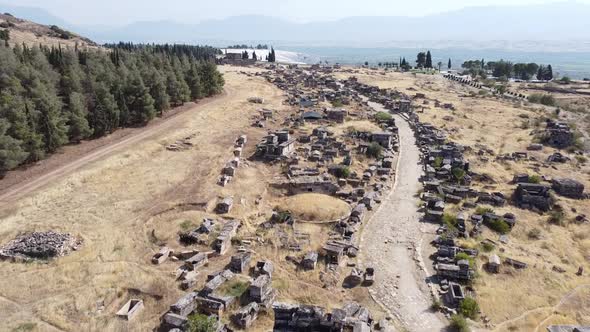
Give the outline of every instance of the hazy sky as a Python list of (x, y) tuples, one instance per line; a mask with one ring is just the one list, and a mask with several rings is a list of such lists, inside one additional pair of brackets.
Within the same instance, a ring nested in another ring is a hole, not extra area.
[[(425, 0), (418, 1), (398, 0), (0, 0), (1, 3), (17, 6), (26, 6), (43, 8), (55, 15), (75, 24), (91, 24), (120, 25), (143, 20), (173, 20), (186, 23), (197, 22), (204, 19), (214, 19), (237, 15), (254, 14), (280, 17), (297, 21), (308, 21), (334, 19), (350, 16), (419, 16), (459, 9), (464, 7), (498, 5), (521, 5), (556, 2), (556, 0)], [(590, 3), (590, 0), (577, 0), (582, 3)]]

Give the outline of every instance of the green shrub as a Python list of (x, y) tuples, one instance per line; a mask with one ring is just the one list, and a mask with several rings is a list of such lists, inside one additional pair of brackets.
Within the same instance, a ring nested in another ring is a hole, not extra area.
[(488, 227), (498, 233), (502, 234), (506, 234), (510, 231), (510, 227), (508, 223), (507, 223), (502, 219), (497, 219), (499, 220), (494, 220), (488, 223)]
[(24, 323), (19, 325), (14, 329), (11, 331), (16, 332), (21, 332), (32, 331), (36, 329), (37, 325), (38, 324), (34, 323), (28, 322), (29, 323)]
[(540, 94), (536, 93), (538, 94), (533, 94), (529, 95), (528, 100), (533, 103), (538, 103), (549, 106), (554, 106), (556, 105), (556, 101), (554, 97), (552, 95), (548, 94)]
[(185, 220), (180, 224), (180, 228), (185, 231), (186, 231), (193, 227), (193, 224), (191, 220)]
[(560, 210), (553, 210), (555, 211), (551, 211), (549, 214), (548, 222), (552, 224), (563, 226), (564, 224), (564, 212)]
[(466, 260), (468, 261), (471, 268), (475, 269), (475, 262), (474, 258), (463, 252), (461, 252), (457, 254), (456, 253), (455, 260), (457, 262), (461, 260)]
[(451, 214), (445, 213), (443, 216), (443, 221), (444, 225), (446, 225), (449, 230), (456, 230), (457, 222), (457, 217)]
[(475, 214), (482, 215), (486, 213), (492, 213), (495, 211), (492, 209), (493, 208), (480, 206), (476, 208), (475, 213)]
[(470, 329), (466, 320), (463, 316), (459, 315), (452, 315), (450, 321), (450, 326), (453, 331), (462, 332), (470, 332)]
[(248, 290), (249, 284), (250, 283), (238, 280), (233, 280), (235, 281), (230, 281), (226, 283), (221, 286), (219, 292), (228, 296), (237, 297), (239, 297)]
[(479, 313), (479, 306), (476, 300), (470, 297), (467, 297), (463, 300), (462, 300), (459, 306), (459, 312), (465, 317), (472, 318), (470, 319), (474, 319), (476, 318), (478, 313)]
[(482, 245), (482, 248), (484, 252), (491, 252), (495, 247), (492, 243), (486, 242), (485, 241)]
[(338, 99), (335, 100), (331, 102), (332, 106), (337, 108), (338, 107), (342, 107), (343, 105), (342, 101)]
[(216, 332), (216, 322), (215, 318), (202, 314), (194, 314), (188, 317), (188, 332)]
[(431, 305), (431, 309), (435, 311), (439, 311), (442, 307), (443, 305), (441, 301), (439, 299), (435, 298), (432, 303)]
[(533, 183), (537, 184), (541, 182), (541, 180), (540, 176), (536, 175), (529, 175), (528, 177), (528, 181), (529, 183)]
[(455, 177), (457, 181), (462, 181), (465, 175), (465, 171), (463, 169), (459, 168), (453, 168), (452, 171), (453, 176)]
[(367, 153), (366, 151), (367, 156), (372, 157), (376, 159), (380, 158), (382, 155), (382, 150), (383, 150), (382, 146), (377, 143), (373, 142), (374, 143), (371, 143), (367, 149)]
[(576, 160), (581, 164), (583, 164), (587, 162), (587, 158), (583, 156), (578, 156), (580, 155), (576, 156), (575, 155)]
[(7, 29), (5, 29), (0, 30), (0, 40), (2, 40), (6, 41), (10, 40), (10, 31)]
[(336, 177), (345, 179), (349, 177), (351, 172), (349, 168), (345, 166), (341, 167), (339, 167), (334, 170), (334, 174)]
[(445, 160), (441, 157), (436, 157), (434, 161), (434, 165), (433, 163), (434, 168), (439, 169), (443, 164), (443, 160)]
[(384, 112), (378, 112), (375, 116), (376, 121), (381, 122), (386, 122), (391, 120), (392, 119), (392, 115), (388, 113)]

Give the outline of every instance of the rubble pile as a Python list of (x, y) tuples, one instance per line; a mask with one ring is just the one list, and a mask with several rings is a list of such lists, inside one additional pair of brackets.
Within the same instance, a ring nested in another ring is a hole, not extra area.
[(0, 258), (5, 259), (22, 259), (26, 260), (35, 259), (47, 259), (67, 255), (70, 251), (78, 249), (81, 244), (80, 240), (68, 233), (60, 233), (50, 231), (46, 232), (35, 232), (20, 236), (8, 243), (0, 249)]

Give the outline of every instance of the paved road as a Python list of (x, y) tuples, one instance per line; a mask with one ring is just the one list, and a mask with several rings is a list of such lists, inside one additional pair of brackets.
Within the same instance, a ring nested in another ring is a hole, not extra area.
[[(419, 222), (420, 214), (417, 210), (418, 200), (415, 196), (420, 188), (419, 178), (421, 174), (419, 163), (419, 153), (412, 130), (407, 122), (399, 116), (394, 115), (399, 130), (400, 142), (400, 153), (395, 186), (366, 225), (361, 238), (360, 248), (361, 262), (365, 265), (369, 264), (376, 267), (377, 282), (370, 290), (372, 297), (392, 315), (400, 328), (414, 332), (443, 330), (446, 325), (441, 318), (430, 310), (432, 302), (421, 265), (420, 250), (422, 236), (427, 232), (432, 232), (434, 226)], [(377, 110), (387, 112), (380, 104), (368, 103)]]

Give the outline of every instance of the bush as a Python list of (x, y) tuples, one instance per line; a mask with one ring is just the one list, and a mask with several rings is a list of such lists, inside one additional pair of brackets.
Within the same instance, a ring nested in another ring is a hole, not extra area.
[(457, 230), (456, 225), (457, 227), (457, 220), (456, 216), (446, 213), (443, 216), (443, 222), (449, 231), (453, 231)]
[(219, 288), (221, 288), (219, 292), (228, 296), (236, 297), (240, 297), (243, 294), (248, 290), (249, 284), (250, 283), (238, 280), (234, 280), (236, 281), (231, 281), (226, 283)]
[(337, 108), (338, 107), (342, 107), (343, 105), (342, 101), (338, 99), (335, 100), (331, 102), (332, 106)]
[(194, 314), (188, 317), (188, 332), (216, 332), (216, 323), (215, 318), (202, 314)]
[(7, 30), (0, 30), (0, 40), (2, 40), (6, 41), (10, 40), (10, 31), (6, 29)]
[(431, 309), (435, 311), (437, 311), (441, 310), (443, 305), (441, 301), (440, 300), (435, 298), (432, 303), (431, 305)]
[(378, 112), (375, 116), (376, 121), (381, 122), (386, 122), (391, 120), (392, 119), (392, 115), (388, 113), (384, 112)]
[(531, 175), (529, 176), (528, 177), (528, 181), (529, 183), (533, 183), (537, 184), (541, 182), (541, 178), (537, 175)]
[(567, 76), (565, 76), (561, 78), (560, 81), (562, 83), (568, 84), (571, 83), (571, 79)]
[(180, 224), (180, 228), (185, 231), (186, 231), (193, 227), (193, 224), (191, 220), (185, 220)]
[(382, 152), (383, 148), (378, 143), (372, 142), (367, 149), (367, 153), (366, 151), (367, 156), (372, 157), (376, 159), (380, 158), (382, 156)]
[(488, 223), (488, 227), (493, 230), (501, 234), (506, 234), (510, 231), (510, 227), (508, 223), (507, 223), (502, 219), (497, 219), (499, 220), (495, 220)]
[(334, 174), (336, 177), (345, 179), (349, 177), (351, 172), (349, 168), (344, 166), (345, 167), (339, 167), (334, 170)]
[(529, 102), (536, 103), (538, 103), (549, 106), (555, 106), (556, 102), (555, 98), (551, 95), (547, 94), (541, 94), (535, 93), (537, 94), (530, 94), (528, 98)]
[(462, 300), (459, 306), (459, 312), (464, 316), (469, 318), (474, 319), (476, 318), (478, 313), (479, 313), (479, 306), (476, 300), (470, 297), (467, 297), (463, 300)]
[(484, 242), (482, 245), (482, 247), (483, 251), (488, 252), (490, 252), (495, 248), (493, 244), (488, 242)]
[(495, 211), (492, 209), (493, 208), (480, 206), (476, 208), (475, 213), (475, 214), (482, 215), (486, 213), (492, 213)]
[(465, 171), (463, 169), (459, 168), (453, 168), (452, 171), (453, 176), (455, 177), (458, 182), (462, 181), (465, 175)]
[(548, 222), (551, 224), (563, 226), (564, 224), (564, 212), (560, 210), (553, 210), (555, 211), (551, 211), (549, 214)]
[(443, 163), (443, 158), (441, 157), (436, 157), (434, 161), (433, 165), (435, 169), (440, 169), (438, 168), (442, 167)]
[(462, 332), (470, 332), (470, 329), (466, 320), (463, 316), (459, 315), (453, 315), (450, 320), (450, 326), (453, 331)]
[(538, 240), (541, 238), (541, 230), (537, 228), (532, 228), (527, 234), (527, 235), (529, 239)]
[(59, 35), (59, 38), (64, 39), (69, 39), (73, 37), (72, 33), (61, 28), (55, 25), (53, 25), (49, 28), (57, 34)]
[(456, 253), (455, 260), (457, 262), (461, 260), (466, 260), (468, 261), (471, 268), (475, 269), (476, 267), (474, 258), (463, 252), (461, 252), (457, 254)]

